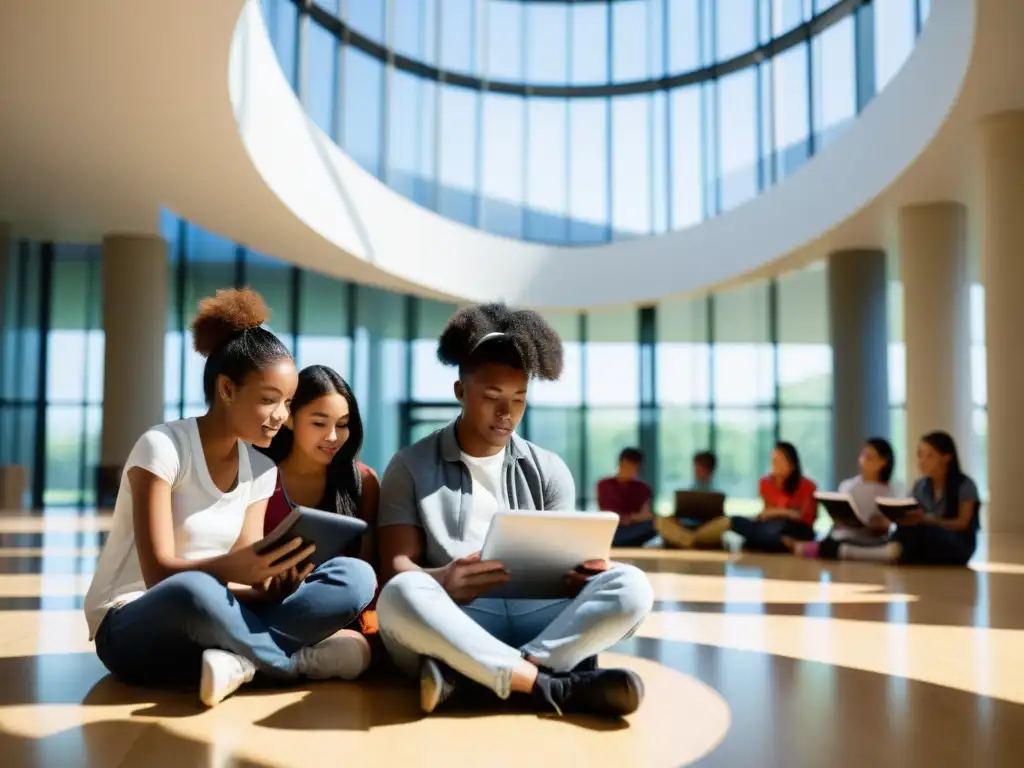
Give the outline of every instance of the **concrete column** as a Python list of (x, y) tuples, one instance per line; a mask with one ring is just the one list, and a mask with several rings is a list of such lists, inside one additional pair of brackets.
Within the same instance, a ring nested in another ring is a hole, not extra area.
[(828, 265), (830, 330), (833, 353), (833, 407), (834, 418), (833, 445), (834, 477), (837, 482), (856, 473), (858, 453), (864, 440), (869, 437), (888, 437), (890, 432), (889, 414), (888, 333), (886, 254), (880, 250), (850, 250), (830, 254)]
[(904, 207), (899, 213), (899, 232), (904, 304), (904, 337), (906, 348), (907, 435), (908, 451), (913, 451), (919, 436), (933, 430), (945, 430), (955, 438), (964, 459), (970, 454), (971, 431), (970, 420), (970, 327), (966, 208), (960, 204), (943, 202)]
[(105, 336), (103, 412), (100, 465), (97, 486), (100, 507), (111, 505), (118, 487), (120, 470), (136, 440), (148, 428), (163, 421), (164, 403), (164, 350), (167, 292), (167, 244), (161, 237), (141, 235), (110, 235), (104, 238), (102, 256), (103, 294), (103, 325)]
[(1024, 432), (1024, 358), (1021, 341), (1024, 330), (1024, 251), (1024, 111), (990, 116), (982, 120), (980, 127), (980, 242), (982, 279), (985, 286), (985, 313), (987, 369), (989, 502), (986, 508), (988, 528), (993, 533), (1024, 533), (1024, 513), (1020, 505), (1021, 436)]

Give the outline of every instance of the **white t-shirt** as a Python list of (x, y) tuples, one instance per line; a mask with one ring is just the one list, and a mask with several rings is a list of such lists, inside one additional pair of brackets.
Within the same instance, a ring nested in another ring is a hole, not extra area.
[(139, 438), (125, 463), (113, 515), (110, 534), (100, 556), (85, 602), (85, 613), (92, 639), (109, 607), (122, 604), (141, 595), (146, 589), (136, 548), (133, 523), (133, 500), (127, 475), (130, 469), (140, 467), (171, 484), (171, 502), (176, 556), (191, 560), (222, 555), (229, 551), (241, 532), (246, 510), (253, 503), (270, 498), (275, 490), (277, 469), (271, 460), (239, 441), (238, 477), (234, 487), (226, 494), (215, 486), (208, 471), (196, 420), (192, 418), (152, 427)]
[[(853, 498), (856, 512), (861, 522), (868, 526), (873, 526), (876, 521), (885, 519), (878, 509), (877, 498), (895, 495), (893, 489), (889, 484), (864, 481), (859, 475), (840, 482), (838, 491), (849, 495)], [(836, 526), (831, 534), (833, 539), (842, 540), (849, 539), (854, 532)], [(865, 536), (876, 538), (884, 535), (865, 532), (858, 532), (861, 537)]]
[(496, 511), (504, 506), (503, 495), (501, 487), (505, 455), (503, 451), (491, 457), (473, 457), (461, 452), (461, 458), (471, 474), (472, 482), (472, 506), (469, 518), (465, 526), (464, 545), (466, 549), (462, 556), (481, 550), (488, 529)]

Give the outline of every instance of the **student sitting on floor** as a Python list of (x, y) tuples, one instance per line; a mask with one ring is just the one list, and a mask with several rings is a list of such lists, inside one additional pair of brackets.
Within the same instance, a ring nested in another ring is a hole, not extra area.
[(723, 517), (710, 521), (693, 533), (703, 542), (718, 536), (725, 547), (734, 550), (744, 547), (753, 551), (772, 552), (786, 552), (783, 537), (809, 542), (814, 539), (813, 525), (817, 516), (816, 485), (803, 475), (797, 450), (791, 443), (779, 441), (772, 452), (770, 473), (761, 478), (759, 491), (764, 506), (757, 518), (739, 517)]
[(367, 664), (361, 638), (334, 634), (354, 620), (374, 596), (375, 574), (368, 564), (351, 558), (333, 558), (311, 572), (295, 570), (313, 551), (297, 538), (261, 555), (252, 546), (263, 536), (264, 515), (278, 475), (273, 463), (247, 444), (268, 446), (287, 416), (298, 377), (289, 351), (272, 333), (262, 327), (269, 314), (260, 296), (250, 291), (220, 291), (215, 298), (202, 301), (192, 327), (196, 351), (206, 357), (203, 386), (209, 409), (205, 415), (155, 426), (142, 435), (126, 461), (116, 501), (110, 536), (101, 553), (85, 603), (86, 619), (101, 662), (118, 678), (136, 685), (198, 685), (201, 702), (212, 707), (259, 673), (274, 679), (357, 677)]
[(501, 563), (481, 561), (480, 551), (491, 520), (498, 509), (572, 510), (576, 503), (574, 480), (562, 458), (518, 437), (514, 432), (524, 414), (529, 378), (558, 379), (562, 369), (562, 343), (553, 329), (534, 311), (512, 311), (501, 304), (465, 308), (452, 317), (440, 338), (438, 356), (442, 362), (459, 368), (455, 394), (462, 408), (457, 421), (396, 454), (382, 477), (379, 527), (382, 572), (393, 576), (382, 589), (378, 603), (379, 632), (398, 667), (420, 677), (420, 704), (429, 713), (459, 689), (473, 690), (473, 681), (504, 700), (511, 696), (542, 711), (620, 716), (634, 712), (643, 698), (642, 680), (630, 670), (580, 668), (581, 663), (634, 633), (653, 605), (653, 592), (645, 573), (634, 567), (601, 561), (586, 563), (565, 576), (565, 599), (531, 600), (488, 598), (486, 594), (509, 579)]
[[(362, 446), (364, 432), (357, 401), (347, 382), (331, 368), (315, 364), (299, 372), (296, 391), (290, 405), (290, 416), (268, 448), (257, 448), (278, 464), (278, 479), (274, 494), (270, 499), (264, 521), (264, 532), (269, 534), (298, 505), (360, 518), (368, 522), (367, 533), (346, 552), (338, 553), (350, 557), (357, 557), (374, 566), (377, 558), (376, 529), (379, 483), (374, 470), (356, 459)], [(365, 636), (376, 634), (376, 614), (372, 606), (360, 615), (359, 625)]]
[(974, 554), (980, 523), (980, 498), (975, 482), (962, 471), (955, 442), (948, 433), (937, 431), (925, 435), (919, 443), (917, 450), (918, 467), (922, 477), (914, 484), (912, 494), (919, 504), (896, 528), (888, 543), (879, 547), (865, 547), (852, 544), (840, 544), (837, 555), (843, 559), (910, 564), (965, 565)]
[(639, 478), (644, 455), (638, 448), (626, 448), (620, 453), (618, 474), (600, 480), (597, 485), (597, 501), (599, 510), (617, 513), (621, 519), (612, 544), (617, 547), (638, 547), (657, 536), (651, 505), (653, 495), (650, 486)]
[[(693, 522), (688, 526), (684, 520), (673, 516), (657, 518), (654, 522), (666, 548), (717, 548), (721, 546), (722, 527), (718, 526), (706, 526), (693, 528)], [(693, 483), (691, 490), (703, 492), (714, 492), (713, 478), (717, 465), (717, 457), (712, 451), (704, 450), (693, 455)]]
[(835, 525), (821, 542), (802, 542), (787, 536), (783, 538), (783, 544), (795, 554), (804, 557), (834, 559), (838, 556), (839, 544), (846, 543), (868, 546), (881, 546), (887, 539), (892, 524), (878, 509), (877, 498), (894, 496), (890, 481), (894, 467), (894, 452), (889, 442), (881, 438), (870, 438), (865, 442), (858, 459), (860, 474), (841, 482), (837, 491), (847, 494), (852, 498), (855, 511), (865, 528), (859, 529)]

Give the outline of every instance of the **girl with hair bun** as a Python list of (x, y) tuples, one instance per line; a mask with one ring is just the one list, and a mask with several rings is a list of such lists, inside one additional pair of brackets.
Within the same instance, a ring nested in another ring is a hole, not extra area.
[(562, 373), (562, 341), (538, 313), (493, 304), (464, 308), (451, 318), (439, 341), (438, 359), (459, 370), (454, 392), (462, 411), (453, 423), (396, 454), (381, 480), (379, 530), (382, 573), (392, 577), (382, 589), (377, 606), (380, 636), (396, 664), (420, 679), (420, 708), (429, 713), (458, 691), (482, 690), (490, 699), (513, 697), (542, 711), (620, 717), (637, 710), (645, 692), (639, 676), (629, 669), (596, 669), (594, 656), (634, 633), (652, 607), (653, 591), (645, 574), (634, 566), (597, 561), (583, 563), (564, 576), (564, 597), (546, 600), (503, 599), (490, 593), (509, 578), (501, 562), (481, 560), (480, 551), (491, 520), (499, 509), (572, 511), (577, 506), (574, 480), (562, 458), (514, 434), (524, 413), (530, 379), (555, 380)]
[(262, 537), (265, 512), (276, 483), (275, 464), (250, 446), (268, 446), (285, 422), (298, 379), (293, 359), (283, 343), (263, 326), (270, 316), (261, 296), (250, 290), (224, 290), (202, 301), (192, 327), (195, 349), (206, 358), (202, 385), (209, 408), (205, 415), (154, 426), (141, 436), (125, 463), (109, 536), (101, 554), (85, 603), (85, 615), (99, 658), (114, 675), (131, 684), (148, 686), (198, 684), (201, 702), (212, 707), (256, 675), (283, 681), (304, 677), (353, 679), (369, 662), (361, 637), (336, 632), (352, 622), (372, 599), (377, 583), (372, 568), (360, 560), (337, 557), (312, 570), (295, 570), (313, 551), (296, 538), (265, 554), (256, 554), (254, 544)]

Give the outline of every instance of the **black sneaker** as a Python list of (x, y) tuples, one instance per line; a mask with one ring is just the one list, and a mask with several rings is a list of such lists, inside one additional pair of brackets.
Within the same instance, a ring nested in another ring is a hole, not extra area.
[(641, 678), (634, 672), (624, 669), (602, 669), (594, 671), (576, 671), (563, 674), (550, 675), (540, 674), (533, 692), (534, 699), (543, 706), (553, 707), (559, 714), (584, 714), (617, 717), (629, 715), (638, 709), (644, 697), (644, 688)]
[(435, 659), (428, 657), (422, 657), (420, 673), (420, 701), (422, 712), (431, 713), (440, 705), (450, 698), (455, 689), (456, 674), (445, 664)]

